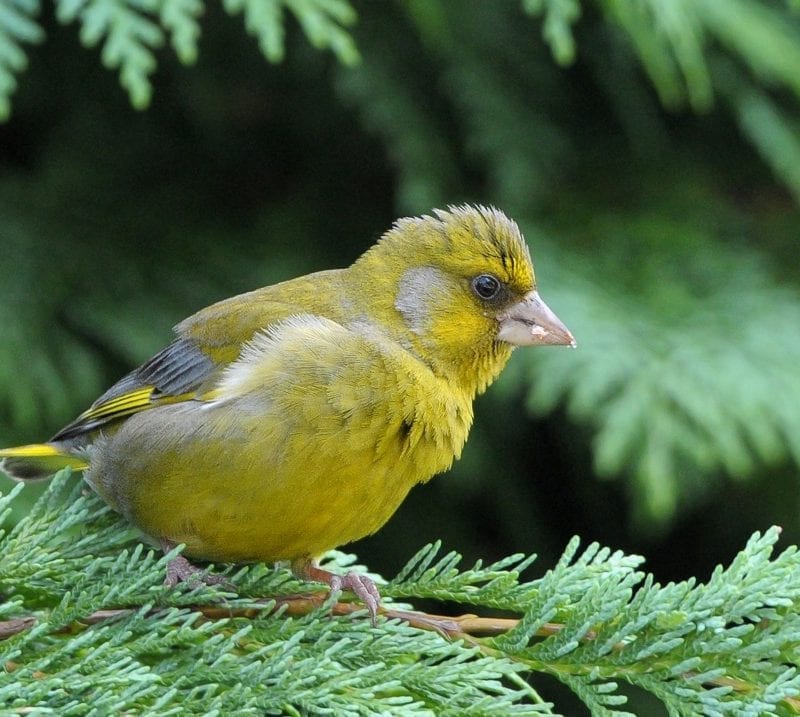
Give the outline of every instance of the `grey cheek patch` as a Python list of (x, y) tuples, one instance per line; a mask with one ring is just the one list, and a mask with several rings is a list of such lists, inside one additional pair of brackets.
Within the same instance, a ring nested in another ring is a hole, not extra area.
[(443, 272), (436, 268), (429, 266), (421, 266), (406, 270), (401, 277), (395, 307), (403, 316), (407, 324), (412, 331), (418, 334), (424, 333), (428, 326), (431, 312), (447, 289), (447, 281)]

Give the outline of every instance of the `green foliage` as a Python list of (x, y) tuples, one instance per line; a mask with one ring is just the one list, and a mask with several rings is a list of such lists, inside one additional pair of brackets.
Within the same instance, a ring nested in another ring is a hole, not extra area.
[[(597, 0), (611, 25), (621, 29), (620, 48), (632, 49), (667, 107), (678, 107), (687, 101), (697, 110), (709, 110), (716, 90), (725, 93), (726, 71), (714, 68), (725, 63), (725, 56), (717, 47), (725, 48), (735, 61), (764, 81), (800, 96), (800, 28), (786, 20), (786, 9), (753, 0), (731, 0), (722, 6), (715, 0), (684, 2)], [(156, 53), (168, 35), (180, 62), (191, 65), (197, 58), (203, 0), (59, 0), (56, 15), (61, 23), (81, 22), (81, 43), (90, 48), (102, 43), (103, 65), (120, 71), (120, 81), (136, 108), (147, 107), (153, 90), (150, 77), (156, 68)], [(356, 12), (348, 0), (227, 0), (222, 4), (230, 15), (244, 14), (246, 30), (257, 37), (262, 54), (273, 63), (284, 59), (284, 8), (297, 18), (308, 40), (317, 48), (332, 50), (343, 64), (353, 65), (360, 57), (347, 27), (355, 23)], [(730, 98), (741, 118), (743, 130), (794, 192), (800, 193), (800, 180), (789, 158), (775, 147), (791, 148), (791, 158), (800, 157), (800, 146), (792, 118), (784, 115), (776, 102), (765, 94), (756, 102), (755, 92), (731, 92)], [(8, 117), (15, 78), (27, 65), (22, 43), (40, 42), (45, 34), (35, 19), (39, 11), (39, 0), (14, 0), (0, 11), (0, 118)], [(543, 17), (542, 32), (559, 64), (572, 63), (576, 53), (573, 27), (581, 17), (579, 0), (524, 0), (521, 7), (530, 15)], [(473, 10), (456, 4), (438, 9), (420, 11), (418, 3), (410, 3), (411, 13), (425, 21), (441, 41), (447, 33), (441, 25), (450, 13), (468, 17)], [(766, 130), (752, 118), (754, 113), (772, 126)], [(378, 119), (380, 130), (387, 131), (393, 123)]]
[(412, 80), (399, 84), (394, 82), (395, 78), (411, 74), (403, 56), (403, 45), (376, 34), (362, 41), (362, 48), (376, 58), (352, 70), (340, 73), (337, 78), (337, 89), (344, 100), (357, 108), (367, 129), (380, 137), (395, 168), (397, 203), (405, 209), (445, 205), (458, 185), (458, 169), (452, 146), (448, 143), (447, 128), (437, 116), (431, 103), (430, 90), (424, 82)]
[(745, 134), (796, 196), (800, 196), (800, 180), (796, 168), (800, 152), (796, 112), (787, 116), (776, 99), (754, 89), (750, 78), (753, 74), (761, 84), (785, 89), (796, 98), (800, 97), (800, 28), (796, 22), (788, 22), (785, 10), (775, 4), (751, 0), (732, 0), (723, 4), (710, 0), (663, 2), (659, 0), (639, 0), (633, 1), (604, 0), (600, 4), (610, 19), (619, 24), (629, 37), (640, 60), (666, 106), (678, 107), (687, 101), (698, 111), (710, 110), (716, 92), (731, 102)]
[[(83, 486), (61, 475), (28, 515), (3, 538), (0, 583), (7, 598), (0, 611), (4, 620), (35, 616), (35, 626), (0, 643), (0, 658), (7, 669), (0, 681), (0, 704), (5, 709), (49, 709), (61, 714), (109, 714), (132, 710), (163, 714), (220, 713), (297, 714), (333, 710), (340, 714), (366, 714), (381, 710), (424, 715), (437, 705), (457, 713), (490, 703), (517, 715), (539, 712), (535, 706), (523, 707), (533, 693), (516, 676), (526, 668), (511, 661), (482, 656), (478, 650), (411, 629), (400, 621), (385, 622), (377, 635), (361, 612), (352, 619), (330, 619), (326, 606), (296, 620), (274, 612), (275, 603), (254, 598), (291, 595), (301, 587), (287, 572), (254, 565), (230, 575), (240, 596), (203, 587), (168, 590), (162, 586), (165, 562), (131, 541), (131, 532), (92, 495), (82, 494)], [(224, 613), (252, 609), (253, 617), (204, 620), (193, 604), (219, 605)], [(98, 611), (127, 608), (126, 612), (99, 620)], [(3, 500), (6, 510), (14, 493)]]
[[(198, 54), (198, 42), (201, 32), (200, 19), (205, 7), (203, 0), (57, 0), (56, 15), (61, 24), (79, 23), (81, 43), (90, 49), (102, 45), (102, 62), (108, 69), (119, 70), (120, 81), (134, 107), (141, 110), (149, 105), (153, 90), (151, 78), (157, 67), (157, 53), (167, 38), (182, 64), (194, 64)], [(225, 0), (223, 6), (230, 15), (244, 14), (246, 30), (256, 36), (264, 57), (273, 63), (283, 60), (284, 51), (283, 8), (288, 10), (297, 19), (310, 42), (319, 49), (330, 49), (343, 63), (352, 64), (358, 60), (358, 53), (351, 37), (344, 28), (355, 22), (355, 11), (345, 0)], [(10, 97), (16, 87), (15, 76), (25, 69), (27, 62), (21, 43), (40, 43), (45, 37), (44, 29), (35, 21), (40, 9), (39, 0), (13, 0), (0, 6), (0, 120), (7, 119), (11, 111)]]
[(156, 69), (155, 51), (163, 42), (163, 31), (148, 15), (156, 10), (156, 0), (138, 0), (134, 3), (123, 0), (65, 0), (58, 5), (58, 20), (66, 25), (77, 20), (81, 23), (81, 42), (88, 47), (94, 47), (103, 42), (102, 61), (107, 68), (120, 70), (120, 82), (127, 91), (133, 106), (142, 109), (150, 102), (151, 88), (149, 77)]
[[(729, 251), (716, 235), (727, 232), (722, 215), (719, 230), (706, 230), (693, 199), (679, 216), (669, 217), (653, 197), (654, 215), (643, 214), (637, 223), (608, 214), (600, 207), (591, 207), (583, 218), (597, 234), (608, 238), (603, 256), (582, 262), (543, 252), (550, 268), (546, 291), (582, 344), (571, 353), (539, 352), (516, 365), (520, 372), (529, 371), (529, 404), (536, 412), (547, 413), (563, 400), (574, 417), (595, 426), (594, 455), (597, 473), (611, 478), (631, 470), (634, 504), (643, 523), (670, 519), (678, 509), (680, 498), (694, 500), (720, 487), (706, 477), (724, 473), (742, 479), (757, 473), (759, 466), (791, 462), (800, 467), (800, 376), (800, 334), (788, 328), (800, 325), (800, 295), (794, 287), (782, 285), (756, 254), (740, 245)], [(596, 278), (613, 275), (616, 284), (611, 288)], [(704, 213), (709, 202), (701, 200)]]
[(39, 0), (13, 0), (0, 5), (0, 120), (7, 118), (11, 112), (10, 97), (17, 85), (15, 76), (27, 67), (27, 59), (21, 43), (37, 43), (43, 41), (44, 33), (34, 20), (40, 9)]
[[(642, 559), (592, 544), (581, 552), (575, 538), (555, 565), (537, 579), (522, 580), (535, 558), (518, 555), (463, 571), (457, 553), (441, 554), (438, 544), (423, 548), (382, 591), (391, 610), (391, 599), (433, 598), (488, 613), (497, 609), (519, 617), (505, 633), (490, 638), (459, 633), (454, 641), (396, 618), (380, 620), (374, 629), (361, 611), (347, 618), (330, 616), (331, 600), (297, 617), (285, 609), (300, 590), (316, 589), (299, 583), (285, 570), (255, 565), (228, 572), (236, 593), (204, 586), (165, 588), (161, 585), (166, 559), (157, 560), (101, 502), (65, 473), (56, 478), (28, 516), (0, 538), (0, 585), (6, 598), (0, 609), (0, 659), (6, 668), (0, 677), (0, 705), (4, 711), (81, 715), (131, 712), (167, 714), (303, 714), (333, 711), (337, 714), (556, 714), (552, 705), (541, 700), (522, 678), (533, 671), (565, 683), (596, 715), (623, 716), (626, 700), (617, 687), (624, 682), (654, 694), (673, 715), (800, 713), (797, 645), (800, 638), (800, 555), (793, 546), (773, 556), (778, 530), (754, 536), (727, 569), (717, 568), (707, 582), (688, 581), (661, 586), (640, 571)], [(5, 517), (21, 486), (1, 500)], [(341, 570), (351, 561), (334, 552), (332, 566)]]
[(730, 100), (743, 132), (750, 137), (757, 149), (776, 174), (792, 193), (796, 201), (800, 201), (800, 125), (797, 117), (789, 114), (779, 106), (765, 93), (749, 82), (738, 73), (728, 68), (731, 74), (722, 90)]
[(572, 25), (580, 18), (580, 5), (578, 0), (523, 0), (522, 4), (525, 11), (532, 15), (544, 14), (542, 35), (551, 47), (555, 59), (562, 64), (567, 64), (573, 62), (575, 55), (575, 43), (572, 31)]
[(352, 66), (358, 59), (358, 53), (351, 37), (343, 28), (352, 24), (356, 18), (355, 12), (347, 0), (224, 0), (224, 6), (230, 14), (244, 13), (246, 29), (258, 38), (262, 54), (272, 62), (280, 62), (284, 56), (284, 34), (282, 12), (283, 5), (290, 10), (300, 23), (307, 38), (317, 49), (331, 49), (341, 62)]
[(203, 5), (201, 0), (163, 0), (159, 9), (160, 22), (164, 29), (168, 32), (173, 49), (181, 62), (188, 65), (192, 64), (196, 61), (198, 53), (198, 42), (201, 32), (199, 19), (203, 11)]

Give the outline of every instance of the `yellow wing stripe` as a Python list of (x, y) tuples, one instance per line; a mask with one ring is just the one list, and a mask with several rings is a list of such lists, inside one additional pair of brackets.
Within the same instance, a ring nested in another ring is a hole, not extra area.
[(0, 458), (15, 457), (28, 457), (32, 458), (43, 457), (49, 457), (62, 455), (62, 453), (52, 445), (48, 444), (32, 444), (3, 449), (0, 449)]
[(90, 421), (99, 418), (103, 418), (116, 415), (124, 415), (138, 411), (151, 406), (152, 402), (151, 397), (154, 391), (154, 387), (145, 387), (145, 388), (130, 392), (88, 409), (79, 416), (78, 421)]
[[(35, 461), (41, 459), (58, 459), (52, 463), (56, 469), (68, 466), (76, 470), (85, 469), (90, 463), (84, 458), (63, 452), (51, 444), (30, 444), (4, 449), (0, 449), (0, 459), (8, 458), (17, 459), (30, 459)], [(48, 465), (46, 460), (43, 464)]]
[(70, 428), (75, 429), (85, 428), (92, 429), (156, 406), (177, 403), (189, 400), (206, 400), (194, 392), (185, 393), (177, 395), (162, 395), (152, 396), (157, 391), (154, 387), (148, 386), (119, 396), (97, 405), (89, 408), (77, 417), (63, 432)]

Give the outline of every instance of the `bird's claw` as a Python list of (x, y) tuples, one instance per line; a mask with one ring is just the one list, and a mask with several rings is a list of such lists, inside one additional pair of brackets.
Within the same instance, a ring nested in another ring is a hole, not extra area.
[(295, 574), (301, 578), (321, 582), (330, 586), (331, 592), (335, 592), (347, 589), (354, 593), (365, 605), (370, 615), (371, 623), (375, 627), (381, 598), (378, 589), (373, 580), (362, 574), (350, 571), (343, 576), (333, 573), (318, 566), (315, 561), (305, 560), (298, 560), (293, 563), (292, 568)]
[(192, 564), (189, 560), (182, 556), (177, 556), (169, 561), (167, 565), (166, 577), (163, 584), (168, 587), (174, 587), (180, 582), (201, 582), (207, 585), (223, 584), (228, 585), (225, 576), (207, 573), (207, 571)]
[(376, 625), (377, 612), (379, 607), (381, 598), (378, 589), (374, 582), (368, 577), (358, 573), (351, 571), (342, 576), (332, 574), (330, 581), (331, 592), (348, 589), (356, 595), (365, 605), (369, 612), (372, 625)]

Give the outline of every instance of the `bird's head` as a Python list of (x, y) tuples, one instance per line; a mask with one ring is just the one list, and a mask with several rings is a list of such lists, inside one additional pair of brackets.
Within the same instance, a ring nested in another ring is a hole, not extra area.
[(367, 301), (365, 308), (436, 371), (459, 382), (474, 393), (484, 390), (502, 368), (514, 347), (532, 345), (575, 345), (572, 334), (539, 297), (529, 250), (516, 224), (496, 208), (460, 206), (435, 211), (434, 215), (401, 219), (367, 252), (354, 264), (352, 270)]

